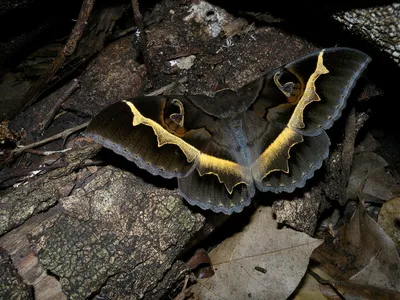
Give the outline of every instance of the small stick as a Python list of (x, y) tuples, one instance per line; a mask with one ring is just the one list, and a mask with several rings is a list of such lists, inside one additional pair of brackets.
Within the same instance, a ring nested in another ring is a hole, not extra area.
[(35, 149), (26, 149), (24, 150), (25, 152), (38, 155), (47, 156), (60, 153), (64, 153), (69, 151), (73, 149), (71, 148), (66, 148), (66, 149), (54, 151), (43, 151)]
[(55, 104), (47, 115), (46, 119), (45, 119), (39, 127), (39, 128), (40, 133), (44, 133), (43, 132), (50, 124), (53, 120), (57, 113), (60, 109), (62, 104), (66, 101), (73, 92), (80, 87), (79, 81), (75, 78), (65, 92), (58, 99)]
[(136, 26), (138, 27), (140, 44), (140, 49), (142, 53), (145, 65), (147, 69), (147, 73), (150, 84), (152, 87), (152, 71), (150, 63), (150, 59), (147, 50), (147, 38), (144, 30), (143, 19), (143, 18), (140, 12), (138, 0), (131, 0), (132, 4), (133, 12), (135, 20)]
[[(150, 93), (146, 94), (146, 96), (155, 96), (163, 94), (164, 92), (173, 87), (175, 86), (177, 82), (173, 82), (173, 83), (167, 85)], [(186, 76), (178, 80), (178, 83), (185, 83), (187, 81), (187, 77)]]
[(307, 272), (319, 282), (317, 283), (323, 284), (321, 285), (326, 285), (330, 286), (333, 290), (340, 298), (341, 299), (346, 299), (343, 296), (337, 289), (334, 285), (334, 284), (329, 281), (322, 278), (316, 273), (310, 269), (307, 269)]
[(184, 300), (186, 296), (186, 290), (189, 279), (189, 275), (186, 275), (185, 277), (184, 284), (181, 291), (174, 299), (175, 300)]
[[(6, 171), (8, 172), (4, 173), (0, 173), (0, 188), (4, 188), (12, 185), (18, 181), (21, 181), (20, 177), (26, 178), (35, 176), (44, 171), (50, 171), (58, 168), (65, 167), (65, 165), (63, 164), (58, 164), (54, 165), (46, 166), (41, 166), (36, 168), (16, 169), (11, 169)], [(7, 183), (5, 182), (18, 178), (18, 180), (13, 182), (14, 183)]]
[(51, 80), (56, 73), (63, 65), (67, 57), (75, 51), (77, 44), (82, 36), (87, 24), (93, 8), (95, 0), (84, 0), (80, 11), (78, 19), (63, 49), (55, 59), (50, 67), (46, 69), (46, 70), (30, 89), (24, 97), (22, 103), (25, 103), (24, 109), (28, 108), (31, 105), (37, 100), (46, 84)]
[(356, 138), (357, 134), (356, 123), (356, 116), (354, 107), (353, 107), (346, 121), (345, 128), (345, 135), (343, 143), (343, 147), (341, 155), (342, 167), (342, 171), (344, 188), (346, 190), (349, 177), (350, 177), (351, 167), (354, 155), (355, 143)]
[[(22, 146), (11, 151), (11, 154), (17, 154), (26, 151), (27, 149), (31, 149), (45, 144), (58, 139), (61, 138), (65, 138), (71, 134), (77, 131), (81, 130), (85, 128), (89, 125), (90, 121), (82, 124), (75, 127), (73, 127), (50, 137), (34, 143), (24, 146)], [(172, 83), (152, 92), (146, 95), (147, 96), (153, 96), (162, 94), (164, 92), (175, 85), (177, 83), (175, 82)], [(187, 77), (183, 77), (177, 82), (182, 83), (183, 83), (187, 81)], [(0, 154), (2, 154), (1, 151)]]
[(122, 30), (112, 35), (107, 38), (107, 41), (112, 41), (127, 35), (133, 32), (138, 29), (137, 26), (132, 26), (124, 30)]
[[(10, 186), (25, 179), (28, 179), (28, 177), (32, 177), (38, 175), (43, 172), (51, 171), (56, 169), (66, 167), (65, 163), (60, 163), (47, 166), (40, 166), (35, 168), (17, 169), (11, 169), (6, 172), (0, 172), (0, 188), (5, 188)], [(86, 161), (79, 166), (84, 167), (96, 166), (104, 164), (104, 161)], [(25, 178), (20, 179), (24, 176)], [(13, 182), (9, 181), (13, 180)]]
[(58, 139), (60, 138), (64, 138), (77, 131), (81, 130), (85, 128), (89, 125), (89, 122), (87, 122), (82, 124), (75, 127), (73, 127), (62, 132), (45, 139), (42, 140), (28, 145), (17, 148), (11, 151), (12, 154), (15, 154), (23, 152), (28, 149), (34, 148), (45, 144)]

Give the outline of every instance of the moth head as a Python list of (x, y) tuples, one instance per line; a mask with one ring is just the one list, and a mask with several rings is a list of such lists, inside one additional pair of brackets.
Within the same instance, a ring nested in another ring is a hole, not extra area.
[(184, 107), (182, 103), (182, 102), (177, 99), (173, 99), (171, 102), (171, 103), (179, 108), (179, 113), (172, 113), (169, 117), (172, 121), (180, 127), (183, 127), (184, 125)]

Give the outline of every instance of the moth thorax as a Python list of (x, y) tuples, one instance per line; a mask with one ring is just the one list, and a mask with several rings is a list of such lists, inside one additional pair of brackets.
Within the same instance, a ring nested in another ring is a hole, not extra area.
[(243, 125), (242, 120), (232, 120), (231, 125), (231, 130), (233, 138), (236, 142), (239, 147), (241, 148), (245, 148), (247, 145), (247, 141), (245, 133), (243, 129)]

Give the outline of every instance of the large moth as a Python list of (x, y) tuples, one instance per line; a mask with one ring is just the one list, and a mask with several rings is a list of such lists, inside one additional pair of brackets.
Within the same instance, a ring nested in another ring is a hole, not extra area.
[(369, 56), (357, 50), (348, 48), (328, 48), (301, 58), (271, 71), (235, 91), (228, 89), (217, 92), (213, 98), (203, 95), (187, 95), (140, 97), (115, 103), (104, 109), (91, 121), (85, 135), (130, 160), (153, 174), (168, 178), (177, 177), (180, 194), (191, 204), (225, 214), (240, 211), (249, 204), (257, 189), (264, 192), (290, 192), (305, 185), (306, 180), (310, 178), (328, 156), (330, 141), (325, 131), (339, 118), (353, 87), (370, 60)]

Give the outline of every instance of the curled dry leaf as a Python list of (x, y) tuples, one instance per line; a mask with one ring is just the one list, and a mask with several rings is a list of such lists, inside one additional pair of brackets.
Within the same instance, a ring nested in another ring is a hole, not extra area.
[(271, 207), (262, 207), (255, 213), (250, 222), (243, 231), (222, 242), (217, 248), (210, 252), (210, 257), (216, 273), (213, 277), (201, 280), (194, 287), (193, 292), (200, 299), (248, 299), (251, 295), (251, 299), (286, 299), (295, 290), (306, 271), (310, 256), (313, 250), (321, 244), (321, 240), (311, 238), (307, 234), (295, 231), (287, 228), (277, 229), (277, 225), (272, 216)]
[(313, 253), (313, 259), (320, 263), (320, 267), (334, 279), (353, 284), (368, 285), (379, 287), (391, 290), (400, 291), (400, 260), (394, 243), (379, 225), (367, 214), (363, 205), (359, 204), (357, 209), (349, 223), (339, 229), (336, 239), (331, 243), (325, 243)]
[(187, 262), (187, 264), (190, 270), (195, 274), (196, 278), (208, 278), (214, 275), (214, 272), (211, 265), (211, 261), (207, 253), (204, 249), (198, 249), (195, 253)]

